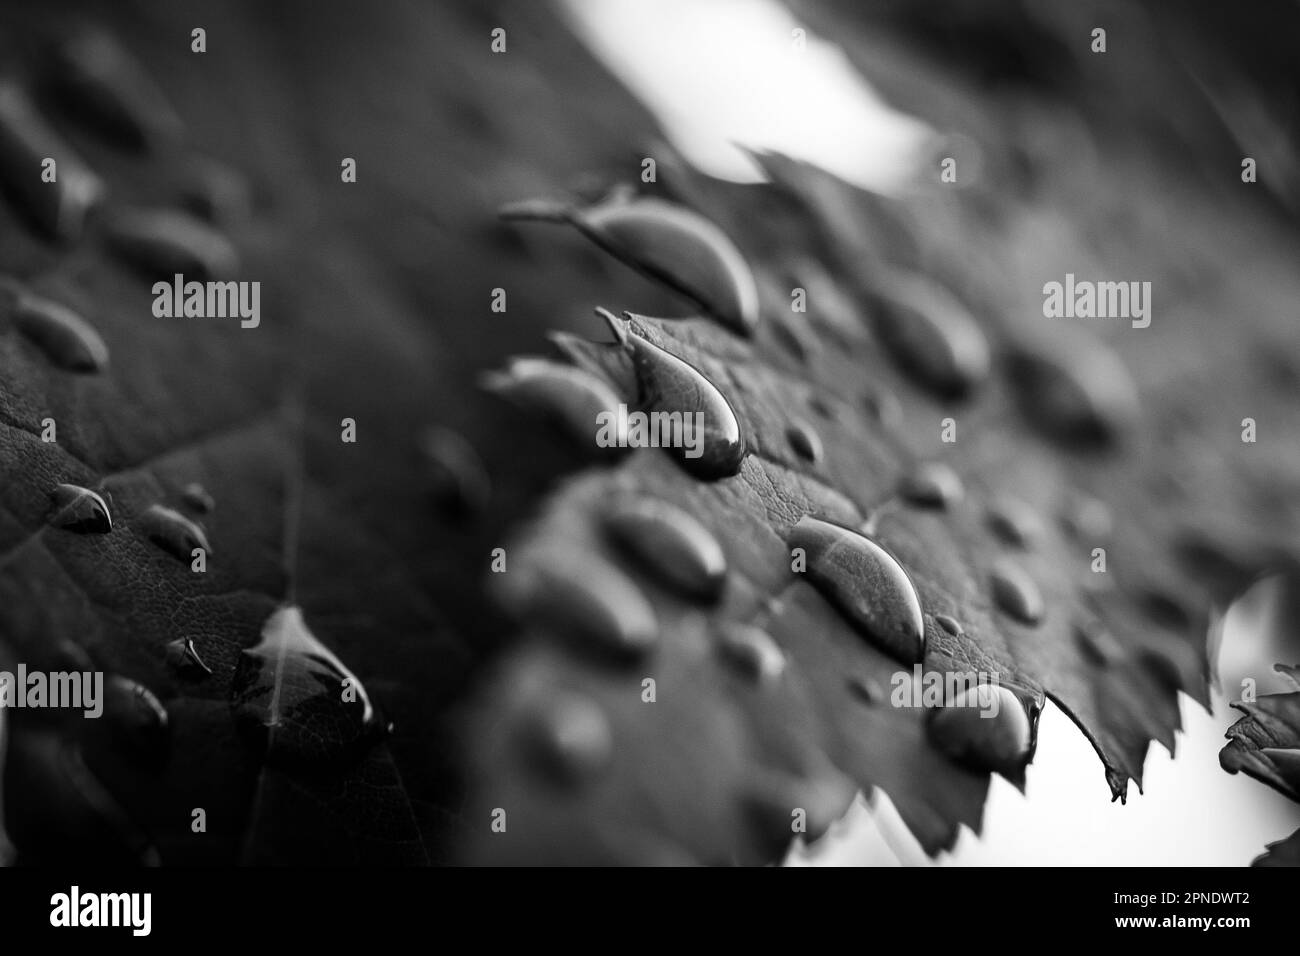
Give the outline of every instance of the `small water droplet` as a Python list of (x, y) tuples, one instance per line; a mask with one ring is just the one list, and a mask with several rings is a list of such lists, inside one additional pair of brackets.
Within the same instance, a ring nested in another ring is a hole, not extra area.
[(937, 614), (933, 616), (935, 621), (944, 631), (953, 636), (959, 636), (963, 634), (963, 629), (960, 623), (954, 618), (948, 615), (942, 614)]
[(182, 490), (182, 502), (191, 510), (201, 514), (211, 513), (215, 507), (215, 501), (202, 485), (197, 483), (190, 483)]
[(795, 453), (805, 460), (815, 463), (821, 459), (823, 452), (823, 446), (820, 438), (810, 426), (803, 422), (796, 422), (787, 429), (787, 439)]
[(228, 278), (238, 270), (238, 253), (229, 239), (208, 224), (185, 212), (171, 209), (136, 209), (121, 212), (108, 223), (107, 236), (112, 247), (119, 256), (139, 268), (151, 278), (171, 279), (175, 274), (183, 274), (187, 281), (203, 281)]
[(990, 506), (988, 514), (988, 525), (1000, 539), (1009, 545), (1019, 548), (1031, 547), (1044, 533), (1044, 526), (1037, 512), (1025, 502), (1014, 498), (1004, 496), (997, 499)]
[(804, 516), (791, 531), (790, 546), (804, 548), (807, 555), (807, 574), (816, 586), (870, 639), (883, 650), (905, 663), (922, 661), (925, 650), (925, 630), (920, 600), (912, 581), (903, 567), (885, 548), (861, 533), (820, 519)]
[(979, 684), (960, 693), (954, 701), (931, 711), (928, 726), (931, 739), (940, 750), (955, 760), (985, 771), (998, 772), (1013, 780), (1019, 778), (1032, 753), (1033, 741), (1032, 725), (1019, 698), (1005, 687), (993, 684)]
[(155, 761), (165, 756), (168, 750), (170, 729), (167, 711), (155, 695), (141, 684), (120, 675), (109, 675), (105, 681), (104, 687), (103, 716), (115, 739), (142, 759)]
[(717, 637), (717, 648), (722, 659), (749, 679), (762, 684), (770, 683), (779, 679), (786, 667), (787, 659), (782, 649), (767, 632), (756, 626), (729, 621), (721, 627)]
[(995, 564), (991, 577), (994, 602), (1002, 611), (1025, 624), (1034, 625), (1040, 623), (1045, 613), (1045, 604), (1038, 585), (1020, 566), (1004, 559)]
[(899, 493), (905, 499), (915, 505), (932, 508), (945, 509), (960, 500), (964, 493), (963, 484), (954, 470), (946, 464), (938, 462), (924, 462), (916, 465), (903, 476), (899, 484)]
[(894, 427), (901, 422), (903, 414), (901, 402), (893, 392), (883, 389), (876, 389), (865, 394), (863, 400), (865, 407), (874, 420), (887, 427)]
[[(480, 379), (484, 387), (506, 398), (522, 408), (538, 410), (565, 432), (577, 448), (600, 457), (619, 457), (627, 452), (626, 429), (618, 410), (621, 400), (607, 382), (588, 370), (540, 358), (516, 357), (509, 361), (505, 370), (487, 374)], [(615, 432), (607, 444), (597, 444), (601, 421), (608, 419), (615, 423)]]
[(1113, 526), (1113, 518), (1107, 505), (1098, 499), (1090, 496), (1079, 494), (1071, 503), (1062, 516), (1062, 523), (1066, 531), (1077, 540), (1096, 543), (1101, 543), (1110, 536)]
[(613, 733), (604, 710), (594, 700), (570, 691), (559, 691), (532, 706), (522, 725), (531, 758), (539, 770), (561, 784), (576, 785), (591, 779), (607, 767), (614, 756)]
[[(617, 338), (631, 354), (640, 386), (640, 407), (643, 411), (676, 414), (681, 418), (681, 447), (669, 448), (670, 453), (688, 473), (705, 480), (713, 480), (734, 475), (739, 471), (746, 449), (739, 421), (731, 405), (722, 393), (703, 373), (687, 362), (649, 341), (639, 319), (628, 312), (627, 319), (619, 319), (603, 309), (597, 311), (611, 325)], [(686, 421), (691, 422), (691, 447), (686, 447)], [(694, 424), (702, 421), (702, 430)]]
[(103, 498), (95, 492), (77, 485), (60, 483), (50, 493), (53, 509), (47, 519), (51, 525), (79, 533), (107, 534), (112, 530), (111, 514)]
[(1102, 666), (1110, 666), (1126, 658), (1126, 651), (1112, 632), (1099, 621), (1092, 620), (1085, 622), (1078, 622), (1073, 627), (1074, 636), (1087, 657), (1095, 663)]
[(101, 336), (87, 321), (71, 308), (23, 290), (17, 294), (14, 309), (14, 321), (22, 333), (41, 350), (52, 364), (64, 370), (80, 373), (98, 373), (108, 367), (109, 351)]
[(267, 761), (281, 766), (353, 761), (373, 744), (382, 726), (362, 682), (309, 630), (300, 608), (286, 604), (273, 612), (264, 624), (258, 644), (241, 651), (232, 683), (231, 703), (237, 721), (244, 731), (265, 747)]
[(173, 509), (155, 503), (149, 507), (139, 519), (140, 530), (151, 540), (180, 560), (190, 563), (194, 548), (201, 548), (211, 557), (212, 551), (202, 527)]
[(856, 676), (849, 679), (848, 684), (850, 691), (863, 702), (873, 705), (885, 700), (885, 693), (881, 684), (873, 678)]
[(418, 442), (434, 500), (441, 509), (461, 514), (478, 514), (486, 509), (491, 495), (491, 482), (487, 468), (475, 449), (461, 434), (442, 426), (433, 426), (423, 430)]
[(945, 397), (962, 397), (986, 378), (991, 366), (990, 350), (983, 331), (969, 312), (950, 292), (923, 276), (897, 273), (881, 282), (876, 294), (876, 324), (880, 337), (903, 368), (924, 386)]
[(579, 649), (632, 660), (649, 652), (659, 641), (658, 623), (653, 609), (642, 590), (622, 570), (584, 550), (565, 546), (494, 577), (502, 603), (521, 623), (550, 631), (555, 637), (576, 644)]
[(652, 198), (630, 198), (624, 193), (583, 209), (543, 201), (512, 204), (501, 211), (505, 218), (568, 222), (607, 252), (701, 307), (719, 322), (743, 335), (751, 334), (759, 318), (759, 294), (754, 276), (738, 247), (716, 225), (687, 208)]
[(181, 201), (186, 209), (204, 221), (217, 225), (227, 225), (244, 222), (251, 214), (253, 209), (252, 190), (244, 176), (232, 168), (211, 159), (198, 159), (182, 185)]
[(724, 552), (714, 535), (691, 514), (661, 499), (628, 496), (615, 501), (606, 515), (606, 526), (613, 539), (668, 584), (687, 596), (706, 601), (716, 600), (721, 594), (726, 578), (727, 566)]
[(1113, 442), (1139, 418), (1140, 407), (1137, 387), (1131, 375), (1118, 357), (1098, 341), (1060, 355), (1022, 350), (1009, 356), (1008, 372), (1020, 395), (1020, 405), (1028, 418), (1050, 437), (1066, 443), (1107, 444)]
[(211, 676), (213, 672), (200, 655), (191, 638), (178, 638), (168, 643), (166, 652), (168, 661), (174, 668), (187, 676), (196, 677)]

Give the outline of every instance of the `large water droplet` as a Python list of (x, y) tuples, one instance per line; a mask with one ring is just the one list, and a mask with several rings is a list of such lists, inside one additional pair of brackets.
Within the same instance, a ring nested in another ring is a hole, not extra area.
[[(564, 431), (579, 449), (598, 456), (617, 457), (627, 453), (625, 424), (617, 413), (621, 400), (607, 382), (588, 370), (541, 358), (515, 357), (509, 361), (504, 371), (488, 373), (481, 379), (483, 386), (524, 408), (538, 410)], [(614, 432), (607, 442), (597, 443), (603, 420), (613, 423)]]
[(521, 727), (527, 743), (530, 757), (539, 770), (559, 783), (570, 785), (579, 784), (597, 775), (609, 765), (613, 755), (613, 733), (604, 710), (593, 699), (568, 691), (559, 691), (530, 707)]
[(721, 626), (717, 640), (717, 649), (723, 660), (749, 679), (761, 684), (766, 684), (777, 680), (785, 670), (787, 659), (782, 649), (766, 631), (753, 625), (731, 622)]
[(924, 462), (916, 465), (903, 476), (899, 484), (899, 493), (906, 500), (918, 506), (942, 509), (948, 508), (962, 497), (964, 490), (961, 480), (952, 468), (940, 462)]
[(53, 507), (48, 519), (51, 525), (79, 533), (109, 533), (112, 529), (111, 513), (102, 497), (94, 491), (73, 484), (61, 483), (54, 488), (50, 495)]
[[(601, 308), (597, 312), (610, 324), (619, 340), (631, 354), (640, 386), (640, 410), (651, 413), (668, 413), (666, 421), (673, 422), (673, 438), (682, 446), (668, 449), (686, 471), (699, 478), (713, 480), (734, 475), (739, 471), (746, 449), (739, 421), (731, 405), (718, 388), (695, 367), (648, 340), (638, 318), (628, 313), (628, 319), (620, 319)], [(651, 429), (656, 435), (667, 429)]]
[(717, 226), (689, 209), (653, 198), (630, 198), (625, 194), (617, 194), (606, 201), (584, 209), (544, 201), (518, 203), (501, 210), (506, 218), (569, 222), (606, 251), (697, 304), (720, 322), (743, 335), (750, 335), (759, 318), (759, 295), (754, 276), (739, 249)]
[(383, 729), (362, 682), (308, 629), (300, 607), (282, 606), (264, 624), (258, 644), (241, 652), (232, 684), (232, 708), (241, 727), (265, 746), (267, 762), (285, 765), (306, 765), (323, 762), (352, 761), (370, 747)]
[(1036, 625), (1041, 621), (1045, 613), (1045, 603), (1038, 585), (1020, 566), (1002, 559), (994, 566), (991, 577), (993, 598), (997, 606), (1005, 613), (1025, 624)]
[(500, 600), (521, 623), (541, 628), (586, 650), (622, 659), (640, 657), (659, 643), (658, 623), (653, 608), (640, 588), (613, 564), (578, 549), (564, 547), (492, 577), (498, 583)]
[(122, 211), (108, 223), (107, 236), (117, 254), (140, 269), (150, 278), (170, 281), (175, 274), (183, 274), (188, 282), (232, 277), (238, 269), (238, 253), (229, 239), (208, 224), (184, 212), (170, 209), (136, 210)]
[(1027, 417), (1050, 437), (1066, 443), (1104, 444), (1114, 441), (1138, 419), (1140, 410), (1138, 391), (1133, 378), (1119, 358), (1100, 342), (1094, 342), (1065, 352), (1020, 350), (1011, 356), (1008, 368), (1013, 383), (1020, 393), (1020, 404)]
[(139, 519), (139, 529), (151, 540), (180, 560), (191, 562), (193, 549), (200, 548), (210, 557), (212, 551), (202, 527), (173, 509), (155, 503), (149, 507)]
[(945, 397), (961, 397), (987, 377), (991, 363), (989, 346), (979, 324), (952, 294), (934, 282), (921, 276), (898, 273), (883, 280), (876, 290), (876, 327), (881, 338), (903, 368), (924, 386)]
[(25, 291), (20, 291), (16, 294), (14, 306), (14, 320), (20, 331), (42, 351), (51, 363), (64, 370), (81, 373), (95, 373), (105, 369), (109, 362), (109, 351), (99, 333), (83, 318), (71, 308)]
[(1033, 742), (1032, 725), (1019, 698), (1011, 691), (1000, 685), (981, 683), (963, 691), (944, 706), (931, 711), (928, 727), (931, 739), (939, 749), (954, 759), (980, 770), (998, 772), (1014, 780), (1019, 778), (1032, 752)]
[(628, 496), (615, 501), (606, 515), (606, 525), (612, 537), (662, 580), (687, 596), (706, 601), (716, 600), (721, 594), (727, 570), (725, 554), (714, 535), (689, 513), (660, 499)]
[[(101, 201), (105, 193), (104, 184), (58, 135), (44, 122), (21, 89), (11, 82), (0, 82), (0, 180), (38, 226), (51, 235), (64, 240), (74, 240), (80, 236), (89, 211)], [(39, 173), (46, 158), (57, 158), (57, 180), (52, 183), (42, 182)]]
[(876, 645), (902, 662), (913, 663), (923, 660), (925, 649), (925, 629), (920, 599), (906, 570), (886, 549), (861, 533), (820, 519), (804, 516), (792, 529), (789, 544), (806, 550), (808, 575), (816, 586)]
[(169, 718), (165, 708), (154, 694), (141, 684), (119, 675), (111, 675), (106, 678), (104, 686), (103, 717), (116, 740), (139, 758), (150, 761), (158, 761), (166, 756), (169, 744)]

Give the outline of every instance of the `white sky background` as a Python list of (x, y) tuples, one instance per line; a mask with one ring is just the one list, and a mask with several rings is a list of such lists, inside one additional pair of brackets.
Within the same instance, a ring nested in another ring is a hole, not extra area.
[[(587, 45), (655, 115), (672, 144), (690, 164), (715, 177), (742, 182), (762, 181), (762, 174), (736, 145), (775, 151), (813, 163), (867, 190), (894, 194), (905, 191), (938, 135), (927, 125), (886, 105), (836, 46), (809, 33), (804, 50), (795, 50), (792, 31), (801, 25), (776, 0), (559, 0), (559, 5)], [(1146, 763), (1144, 796), (1132, 784), (1127, 805), (1111, 802), (1099, 759), (1069, 718), (1049, 704), (1041, 718), (1037, 756), (1027, 775), (1026, 797), (995, 776), (985, 810), (983, 838), (964, 830), (955, 851), (940, 858), (939, 865), (1243, 865), (1300, 826), (1300, 808), (1251, 779), (1222, 771), (1217, 758), (1225, 730), (1237, 717), (1220, 694), (1212, 717), (1187, 698), (1181, 699), (1185, 731), (1179, 734), (1177, 760), (1153, 744)], [(819, 845), (789, 863), (919, 865), (930, 863), (886, 796), (878, 793), (873, 811), (864, 800)], [(1220, 664), (1230, 697), (1239, 696), (1239, 675), (1256, 674), (1261, 694), (1283, 688), (1270, 680), (1271, 663), (1288, 655), (1282, 648), (1264, 646), (1259, 610), (1242, 601), (1227, 620)]]

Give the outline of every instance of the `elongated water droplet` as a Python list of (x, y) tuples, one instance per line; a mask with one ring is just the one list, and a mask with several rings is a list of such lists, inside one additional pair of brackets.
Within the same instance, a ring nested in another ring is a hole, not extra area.
[(64, 370), (81, 373), (96, 373), (104, 370), (109, 364), (109, 351), (101, 336), (87, 321), (71, 308), (25, 291), (17, 292), (14, 307), (14, 320), (21, 332), (41, 350), (52, 364)]
[(1044, 535), (1044, 528), (1041, 518), (1033, 508), (1023, 501), (1009, 497), (1001, 497), (993, 502), (989, 509), (988, 518), (989, 525), (998, 537), (1008, 544), (1020, 548), (1030, 547)]
[(419, 439), (418, 445), (424, 461), (434, 500), (442, 509), (464, 514), (479, 514), (487, 507), (491, 494), (491, 483), (487, 468), (475, 449), (461, 434), (441, 426), (434, 426), (424, 430)]
[(961, 499), (964, 493), (962, 482), (954, 470), (947, 465), (939, 462), (924, 462), (916, 465), (903, 476), (899, 484), (899, 493), (905, 500), (922, 507), (945, 509)]
[(231, 703), (238, 724), (254, 739), (265, 746), (266, 761), (280, 765), (301, 765), (353, 761), (372, 745), (383, 729), (365, 688), (352, 672), (309, 630), (300, 608), (288, 605), (278, 608), (264, 624), (258, 644), (242, 650), (233, 678)]
[(810, 426), (803, 422), (797, 422), (787, 429), (786, 435), (791, 447), (801, 458), (814, 463), (821, 459), (823, 452), (823, 446), (820, 438)]
[(612, 538), (667, 584), (687, 596), (706, 601), (716, 600), (721, 594), (725, 581), (727, 569), (725, 554), (714, 535), (691, 514), (663, 500), (646, 497), (625, 497), (616, 501), (606, 514), (606, 526)]
[(182, 500), (187, 508), (201, 514), (211, 513), (215, 507), (215, 501), (202, 485), (197, 483), (190, 483), (182, 490)]
[(786, 655), (770, 634), (756, 626), (733, 622), (721, 626), (717, 640), (717, 648), (721, 658), (749, 679), (761, 684), (775, 682), (784, 671), (787, 663)]
[(640, 657), (659, 643), (658, 623), (653, 608), (640, 588), (613, 564), (578, 549), (565, 547), (494, 577), (502, 603), (522, 623), (537, 626), (577, 645), (578, 649), (623, 659)]
[(928, 726), (931, 739), (939, 749), (954, 759), (980, 770), (1000, 773), (1013, 780), (1018, 779), (1031, 755), (1033, 740), (1032, 725), (1019, 698), (1011, 691), (999, 685), (982, 683), (961, 692), (953, 701), (931, 711)]
[[(60, 137), (44, 122), (21, 89), (9, 82), (0, 82), (0, 179), (38, 227), (51, 236), (70, 241), (80, 237), (88, 212), (102, 201), (105, 193), (104, 184)], [(41, 181), (42, 163), (48, 157), (57, 161), (57, 180), (51, 183)]]
[(238, 271), (238, 253), (230, 240), (206, 223), (184, 212), (170, 209), (135, 209), (121, 212), (109, 222), (107, 232), (109, 242), (118, 255), (138, 268), (150, 278), (171, 281), (176, 273), (184, 275), (187, 282), (229, 278)]
[(1008, 368), (1013, 383), (1019, 391), (1021, 407), (1028, 418), (1050, 437), (1065, 443), (1107, 444), (1113, 442), (1139, 418), (1140, 408), (1137, 386), (1121, 359), (1099, 342), (1092, 342), (1067, 351), (1021, 350), (1011, 355)]
[(154, 504), (149, 507), (139, 519), (140, 530), (151, 540), (180, 560), (190, 563), (194, 548), (201, 548), (211, 557), (212, 551), (202, 527), (175, 510), (162, 505)]
[(521, 728), (532, 760), (539, 770), (558, 783), (572, 786), (582, 783), (596, 776), (608, 766), (613, 756), (613, 733), (604, 710), (594, 700), (570, 691), (560, 691), (536, 703), (524, 716)]
[(925, 632), (921, 604), (913, 583), (902, 565), (883, 547), (861, 533), (820, 519), (804, 516), (792, 530), (789, 545), (806, 549), (808, 577), (875, 645), (902, 662), (913, 663), (923, 660), (925, 649)]
[(963, 629), (959, 621), (948, 615), (942, 614), (936, 614), (934, 617), (935, 622), (947, 633), (954, 636), (959, 636), (963, 633)]
[[(707, 480), (714, 480), (736, 474), (740, 468), (746, 449), (739, 421), (731, 405), (718, 388), (695, 367), (648, 340), (645, 329), (634, 315), (628, 313), (625, 320), (599, 308), (598, 313), (610, 324), (616, 336), (632, 356), (640, 388), (639, 411), (652, 413), (666, 413), (675, 430), (669, 438), (679, 446), (668, 449), (674, 458), (689, 474)], [(647, 430), (661, 438), (664, 428), (653, 428), (655, 418), (647, 418)], [(628, 441), (635, 438), (629, 425)]]
[[(509, 361), (504, 371), (488, 373), (481, 380), (483, 386), (524, 408), (540, 411), (566, 433), (577, 448), (597, 456), (618, 457), (627, 452), (626, 422), (617, 412), (622, 401), (606, 382), (590, 371), (541, 358), (515, 357)], [(611, 434), (601, 435), (603, 422), (609, 422)]]
[(609, 253), (698, 305), (720, 322), (740, 334), (750, 335), (759, 318), (759, 295), (754, 276), (739, 249), (717, 226), (689, 209), (657, 199), (616, 195), (605, 201), (583, 209), (543, 201), (512, 204), (501, 211), (505, 218), (568, 222)]
[(169, 718), (165, 708), (154, 694), (141, 684), (120, 675), (109, 675), (104, 684), (103, 717), (116, 740), (140, 759), (158, 761), (166, 756), (169, 745)]
[(1103, 542), (1110, 536), (1113, 526), (1113, 517), (1107, 505), (1098, 499), (1087, 495), (1079, 494), (1065, 510), (1061, 517), (1063, 528), (1077, 540), (1099, 544)]
[(102, 497), (95, 492), (77, 485), (61, 483), (51, 492), (52, 510), (48, 519), (51, 525), (79, 533), (93, 533), (102, 534), (112, 532), (111, 514)]
[(1111, 666), (1123, 660), (1126, 656), (1126, 651), (1111, 631), (1098, 620), (1075, 623), (1073, 630), (1074, 635), (1080, 647), (1089, 659), (1100, 666)]
[(991, 363), (989, 346), (980, 325), (952, 294), (934, 282), (921, 276), (897, 273), (882, 281), (876, 292), (876, 325), (879, 335), (903, 369), (924, 386), (944, 397), (962, 397), (987, 377)]
[(200, 655), (191, 638), (177, 638), (167, 645), (167, 658), (172, 667), (189, 677), (211, 676), (213, 672)]
[(1045, 613), (1045, 603), (1037, 584), (1019, 565), (1003, 560), (994, 565), (991, 578), (994, 603), (1004, 612), (1025, 624), (1036, 625), (1041, 621)]
[(95, 29), (81, 29), (56, 48), (50, 74), (66, 105), (107, 137), (130, 148), (139, 149), (179, 137), (182, 124), (162, 93), (140, 66), (107, 32)]

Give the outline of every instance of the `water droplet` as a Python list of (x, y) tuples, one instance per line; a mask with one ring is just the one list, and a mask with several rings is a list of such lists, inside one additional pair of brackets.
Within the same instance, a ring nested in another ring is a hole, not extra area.
[(921, 384), (944, 397), (962, 397), (986, 378), (991, 366), (990, 348), (980, 326), (965, 307), (949, 292), (934, 282), (922, 276), (898, 273), (883, 281), (876, 291), (876, 325), (879, 335), (901, 366)]
[(918, 506), (945, 509), (960, 500), (964, 493), (962, 482), (954, 470), (947, 465), (939, 462), (924, 462), (916, 465), (903, 476), (899, 485), (899, 494), (908, 501)]
[(959, 621), (948, 615), (942, 614), (936, 614), (933, 619), (944, 631), (953, 636), (959, 636), (963, 634), (963, 629)]
[(791, 447), (801, 458), (814, 463), (821, 459), (823, 452), (822, 440), (813, 429), (804, 422), (796, 422), (787, 429), (786, 435)]
[(62, 483), (54, 488), (50, 495), (54, 507), (47, 520), (51, 525), (79, 533), (109, 533), (112, 529), (112, 519), (108, 508), (102, 497), (95, 492), (77, 485)]
[(1020, 566), (1002, 559), (994, 567), (991, 578), (994, 602), (1002, 611), (1025, 624), (1036, 625), (1041, 621), (1045, 613), (1045, 603), (1038, 586)]
[[(718, 388), (695, 367), (648, 340), (638, 317), (628, 314), (628, 319), (620, 319), (601, 308), (597, 312), (611, 325), (617, 338), (631, 354), (640, 386), (640, 408), (645, 411), (681, 415), (683, 447), (687, 436), (685, 425), (689, 420), (694, 430), (691, 434), (693, 447), (670, 448), (670, 452), (687, 472), (701, 479), (712, 480), (734, 475), (739, 471), (746, 449), (738, 419), (731, 405)], [(694, 423), (702, 421), (702, 436)]]
[(743, 335), (751, 334), (759, 318), (759, 295), (754, 276), (739, 249), (716, 225), (689, 209), (653, 198), (629, 198), (624, 194), (583, 209), (544, 201), (513, 204), (501, 211), (505, 218), (568, 222), (609, 253), (700, 306), (721, 323)]
[(94, 373), (102, 371), (109, 365), (109, 351), (99, 333), (72, 308), (24, 291), (17, 294), (14, 307), (14, 320), (21, 332), (43, 352), (51, 363), (64, 370), (81, 373)]
[(609, 766), (614, 751), (612, 730), (604, 710), (593, 699), (568, 691), (559, 691), (534, 705), (522, 725), (531, 758), (540, 770), (559, 783), (573, 785), (587, 781)]
[(212, 159), (198, 159), (181, 187), (181, 201), (186, 209), (204, 221), (218, 225), (228, 225), (246, 221), (252, 213), (253, 203), (249, 183), (241, 173)]
[(874, 420), (887, 427), (894, 427), (901, 422), (903, 415), (902, 405), (897, 396), (890, 391), (878, 389), (865, 394), (863, 400), (865, 407)]
[(154, 279), (170, 279), (176, 274), (183, 274), (188, 282), (232, 277), (238, 270), (238, 253), (230, 240), (206, 223), (185, 212), (169, 209), (136, 209), (121, 212), (108, 223), (107, 236), (116, 253)]
[(721, 626), (717, 639), (717, 648), (721, 658), (749, 679), (762, 684), (770, 683), (779, 679), (786, 666), (786, 656), (774, 639), (765, 631), (755, 626), (733, 622), (729, 622)]
[(424, 430), (418, 441), (435, 502), (445, 510), (463, 514), (478, 514), (486, 509), (491, 495), (491, 482), (487, 468), (475, 449), (461, 434), (442, 426), (433, 426)]
[(182, 490), (182, 500), (187, 508), (201, 514), (211, 513), (215, 507), (215, 501), (202, 485), (197, 483), (190, 483)]
[(979, 684), (960, 693), (952, 702), (931, 711), (928, 726), (931, 739), (940, 750), (955, 760), (985, 771), (998, 772), (1013, 780), (1019, 778), (1032, 753), (1033, 741), (1032, 725), (1019, 698), (1005, 687), (993, 684)]
[(194, 677), (211, 676), (213, 672), (199, 654), (191, 638), (178, 638), (168, 643), (166, 652), (168, 661), (174, 668), (187, 676)]
[(258, 644), (241, 651), (232, 684), (232, 709), (241, 728), (266, 748), (266, 761), (279, 765), (308, 765), (323, 762), (350, 762), (358, 757), (374, 743), (382, 727), (365, 689), (353, 673), (309, 630), (300, 608), (286, 604), (273, 612), (264, 624)]
[(1111, 666), (1122, 660), (1127, 656), (1124, 648), (1112, 632), (1099, 621), (1092, 620), (1076, 623), (1073, 627), (1073, 633), (1080, 647), (1089, 659), (1102, 666)]
[[(9, 82), (0, 82), (0, 180), (37, 226), (50, 235), (68, 241), (75, 240), (81, 235), (87, 215), (104, 197), (105, 185), (74, 152), (40, 117), (34, 107), (19, 87)], [(43, 183), (39, 175), (44, 158), (57, 158), (57, 182)]]
[(663, 500), (645, 497), (625, 497), (616, 501), (606, 514), (606, 526), (612, 538), (664, 581), (687, 596), (706, 601), (716, 600), (721, 594), (725, 581), (727, 569), (725, 554), (714, 535), (691, 514)]
[(1010, 355), (1008, 372), (1020, 395), (1020, 404), (1028, 418), (1050, 437), (1068, 443), (1106, 444), (1114, 441), (1138, 419), (1140, 411), (1137, 387), (1130, 373), (1117, 356), (1098, 341), (1060, 354), (1022, 350)]
[(560, 547), (503, 574), (493, 576), (503, 605), (523, 624), (539, 626), (563, 640), (577, 643), (577, 648), (619, 658), (636, 658), (650, 651), (659, 641), (658, 623), (652, 605), (634, 581), (609, 562), (576, 548)]
[(1042, 537), (1045, 529), (1037, 512), (1026, 503), (1018, 499), (1002, 496), (990, 505), (988, 516), (989, 526), (1002, 541), (1017, 548), (1027, 548)]
[(848, 682), (849, 690), (863, 702), (874, 705), (884, 700), (886, 695), (881, 684), (873, 678), (867, 677), (851, 677)]
[(166, 756), (169, 745), (169, 718), (165, 708), (154, 694), (141, 684), (119, 675), (109, 675), (105, 681), (104, 687), (103, 716), (115, 739), (142, 759), (154, 761)]
[(1105, 541), (1110, 535), (1113, 527), (1113, 519), (1109, 508), (1100, 500), (1087, 495), (1078, 495), (1071, 503), (1062, 516), (1062, 525), (1076, 540), (1098, 543)]
[(211, 557), (212, 551), (202, 527), (173, 509), (155, 503), (147, 509), (139, 520), (140, 530), (152, 541), (182, 561), (190, 563), (194, 548), (201, 548)]
[(101, 30), (81, 29), (56, 47), (50, 75), (65, 104), (106, 136), (132, 149), (140, 149), (180, 136), (182, 124), (162, 93), (140, 66), (109, 34)]
[(804, 548), (807, 555), (807, 573), (815, 585), (870, 639), (883, 650), (905, 663), (921, 662), (925, 651), (925, 630), (920, 600), (908, 574), (898, 560), (883, 547), (861, 533), (820, 519), (804, 516), (791, 531), (790, 546)]
[[(564, 431), (578, 448), (598, 456), (617, 457), (627, 453), (625, 424), (617, 413), (621, 399), (607, 383), (590, 371), (541, 358), (515, 357), (509, 361), (505, 370), (486, 374), (481, 380), (484, 387), (508, 399), (522, 408), (539, 410)], [(611, 416), (616, 431), (607, 445), (597, 445), (600, 422)]]

